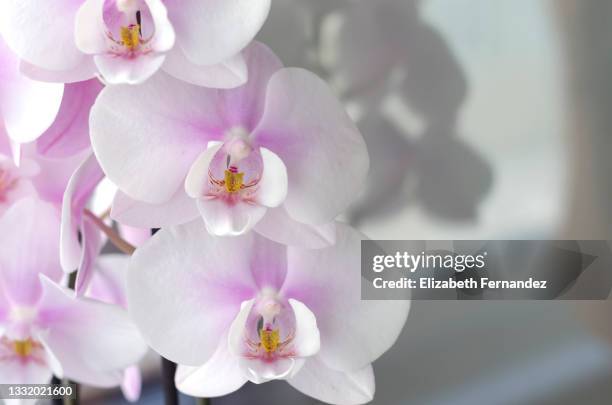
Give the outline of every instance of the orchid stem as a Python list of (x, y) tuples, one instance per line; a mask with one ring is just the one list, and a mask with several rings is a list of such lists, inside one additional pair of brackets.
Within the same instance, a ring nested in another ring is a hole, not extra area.
[(196, 398), (195, 401), (196, 405), (211, 405), (211, 400), (208, 398)]
[(178, 392), (175, 385), (174, 380), (175, 375), (177, 366), (176, 364), (162, 357), (162, 382), (164, 391), (165, 405), (179, 405)]
[(84, 213), (109, 239), (112, 244), (123, 253), (130, 255), (135, 251), (135, 247), (128, 242), (123, 239), (116, 231), (104, 223), (103, 220), (98, 217), (90, 211), (86, 209)]

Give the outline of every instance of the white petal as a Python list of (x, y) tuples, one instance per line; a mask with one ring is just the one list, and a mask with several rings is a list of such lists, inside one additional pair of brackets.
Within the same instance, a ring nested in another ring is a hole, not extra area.
[(263, 171), (261, 179), (258, 185), (257, 198), (259, 203), (267, 207), (277, 207), (284, 201), (287, 195), (288, 183), (287, 174), (287, 170), (282, 160), (275, 154), (264, 147), (260, 148), (263, 164)]
[(266, 213), (266, 207), (259, 205), (240, 202), (231, 205), (218, 198), (212, 199), (201, 199), (197, 200), (197, 206), (209, 232), (214, 235), (219, 236), (235, 236), (244, 234), (254, 227), (257, 223)]
[(140, 398), (142, 386), (142, 376), (140, 370), (137, 366), (132, 366), (127, 368), (124, 372), (124, 376), (123, 381), (121, 385), (121, 390), (125, 398), (130, 402), (137, 402)]
[(94, 56), (94, 60), (104, 80), (110, 84), (139, 84), (150, 78), (153, 74), (157, 72), (164, 62), (165, 55), (156, 53), (152, 53), (147, 55), (141, 55), (131, 58), (106, 54)]
[(77, 48), (83, 53), (92, 54), (100, 54), (106, 52), (108, 47), (108, 41), (104, 19), (104, 12), (105, 0), (86, 0), (79, 9), (76, 15), (75, 24), (75, 40)]
[(200, 217), (197, 209), (196, 202), (185, 193), (183, 188), (179, 188), (175, 194), (168, 202), (160, 204), (150, 204), (132, 199), (120, 191), (116, 192), (111, 211), (111, 218), (122, 224), (139, 228), (160, 228), (188, 223)]
[(200, 152), (205, 149), (208, 142), (222, 137), (224, 124), (217, 113), (218, 107), (213, 91), (181, 82), (164, 73), (160, 72), (145, 83), (137, 86), (109, 86), (101, 92), (91, 112), (90, 125), (92, 145), (101, 166), (109, 178), (123, 192), (132, 198), (152, 204), (161, 204), (172, 198), (183, 184), (190, 166)]
[(302, 357), (309, 357), (315, 355), (320, 349), (320, 334), (318, 329), (315, 315), (301, 302), (293, 299), (289, 299), (289, 303), (293, 310), (296, 321), (295, 332), (295, 337), (292, 342), (294, 348), (297, 356)]
[(204, 2), (200, 0), (181, 0), (167, 3), (170, 19), (174, 24), (177, 36), (177, 45), (181, 46), (187, 57), (197, 64), (206, 65), (212, 65), (220, 62), (236, 54), (248, 45), (260, 29), (268, 15), (271, 1), (267, 0), (211, 0)]
[(157, 52), (165, 52), (169, 50), (174, 46), (175, 40), (175, 32), (173, 27), (168, 18), (168, 12), (162, 0), (144, 0), (148, 7), (153, 21), (155, 32), (150, 44), (152, 49)]
[(291, 378), (301, 369), (304, 364), (304, 359), (290, 358), (278, 358), (271, 362), (265, 361), (258, 359), (250, 359), (242, 357), (239, 361), (241, 367), (250, 381), (256, 384), (260, 384), (274, 380), (278, 380)]
[(80, 64), (86, 56), (77, 49), (74, 39), (74, 32), (75, 16), (82, 2), (71, 0), (56, 0), (52, 1), (30, 0), (2, 0), (0, 16), (0, 31), (7, 43), (20, 58), (34, 65), (51, 70), (69, 70)]
[(86, 56), (81, 63), (71, 69), (63, 70), (54, 70), (46, 69), (21, 61), (20, 66), (21, 72), (26, 76), (36, 81), (56, 83), (74, 83), (88, 80), (94, 78), (97, 73), (97, 67), (95, 64), (92, 56)]
[(23, 76), (20, 71), (20, 61), (6, 46), (0, 36), (0, 117), (3, 121), (8, 135), (13, 140), (20, 143), (31, 142), (41, 135), (54, 121), (59, 110), (64, 90), (64, 85), (55, 83), (40, 83)]
[(315, 226), (301, 223), (291, 218), (287, 213), (284, 207), (276, 207), (278, 208), (268, 209), (265, 216), (256, 224), (254, 230), (265, 237), (288, 246), (294, 246), (309, 249), (317, 249), (331, 246), (335, 243), (336, 237), (336, 230), (335, 223), (331, 222), (327, 224)]
[(220, 142), (209, 142), (207, 149), (198, 156), (191, 166), (185, 180), (185, 192), (192, 198), (201, 198), (204, 193), (205, 187), (208, 181), (209, 166), (215, 155), (221, 148), (223, 144)]
[(304, 394), (326, 403), (342, 405), (358, 405), (370, 402), (374, 398), (375, 385), (373, 369), (370, 364), (360, 370), (346, 373), (335, 371), (327, 367), (315, 357), (307, 360), (306, 363), (298, 373), (292, 378), (288, 380), (289, 384)]
[(300, 222), (316, 225), (320, 225), (330, 222), (347, 208), (357, 197), (365, 181), (369, 166), (369, 159), (364, 139), (327, 84), (313, 74), (303, 69), (289, 68), (276, 72), (269, 81), (267, 92), (265, 113), (254, 134), (254, 141), (278, 154), (287, 167), (289, 186), (288, 194), (284, 204), (289, 215)]
[(410, 301), (365, 301), (361, 299), (360, 255), (362, 235), (345, 225), (337, 224), (338, 231), (336, 245), (329, 248), (314, 250), (307, 250), (288, 248), (288, 271), (282, 291), (284, 295), (301, 301), (315, 314), (322, 344), (318, 357), (330, 368), (341, 371), (350, 371), (362, 368), (376, 359), (392, 346), (402, 330), (410, 308)]
[(226, 60), (214, 65), (198, 65), (190, 61), (184, 54), (180, 47), (175, 47), (172, 51), (168, 53), (163, 68), (169, 74), (179, 79), (195, 85), (213, 88), (229, 89), (238, 87), (246, 83), (248, 75), (246, 63), (242, 55), (238, 54)]
[(253, 307), (255, 300), (251, 299), (241, 303), (239, 312), (233, 320), (230, 327), (227, 339), (228, 341), (228, 349), (231, 354), (239, 358), (243, 356), (245, 347), (245, 338), (246, 324)]
[(168, 359), (184, 365), (199, 366), (208, 361), (217, 348), (220, 339), (226, 333), (239, 310), (240, 303), (256, 295), (257, 287), (250, 269), (250, 259), (254, 245), (252, 235), (230, 238), (216, 238), (209, 235), (201, 221), (197, 220), (192, 223), (176, 227), (162, 229), (134, 253), (131, 259), (128, 272), (128, 308), (132, 317), (153, 349)]
[(40, 317), (42, 326), (49, 331), (44, 341), (61, 363), (65, 377), (96, 386), (106, 386), (119, 385), (122, 380), (122, 370), (138, 362), (148, 350), (138, 331), (125, 312), (120, 307), (82, 298), (76, 298), (72, 292), (59, 286), (43, 276), (41, 280), (44, 292), (40, 305)]
[(220, 343), (212, 357), (203, 365), (199, 367), (194, 367), (179, 365), (175, 377), (175, 383), (179, 391), (191, 396), (198, 397), (217, 397), (229, 394), (237, 390), (244, 385), (247, 381), (238, 363), (238, 358), (229, 352), (227, 346), (227, 337), (223, 336)]

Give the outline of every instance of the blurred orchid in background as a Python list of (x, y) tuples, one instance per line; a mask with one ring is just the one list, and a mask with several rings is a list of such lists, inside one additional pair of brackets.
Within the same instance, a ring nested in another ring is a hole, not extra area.
[(1, 304), (0, 315), (1, 334), (0, 379), (3, 383), (36, 384), (48, 383), (52, 374), (96, 386), (107, 387), (120, 385), (123, 380), (123, 370), (138, 362), (146, 351), (146, 346), (124, 310), (118, 307), (87, 299), (75, 298), (73, 293), (57, 284), (63, 279), (57, 252), (59, 240), (59, 215), (52, 205), (32, 199), (24, 199), (11, 207), (0, 220), (0, 300)]
[(192, 86), (161, 74), (140, 86), (115, 86), (104, 89), (92, 110), (91, 123), (93, 149), (104, 171), (121, 191), (114, 203), (112, 217), (122, 223), (135, 226), (161, 227), (188, 222), (201, 214), (210, 233), (216, 235), (240, 235), (252, 229), (279, 242), (319, 247), (333, 243), (333, 221), (358, 195), (368, 169), (368, 155), (362, 137), (324, 82), (305, 70), (283, 68), (277, 58), (262, 44), (255, 43), (245, 53), (250, 71), (250, 83), (238, 89), (221, 91)]
[(161, 68), (184, 81), (211, 87), (235, 87), (247, 81), (247, 71), (239, 52), (249, 43), (262, 26), (269, 12), (270, 0), (248, 1), (243, 0), (215, 1), (203, 3), (197, 0), (64, 0), (53, 2), (42, 0), (6, 0), (0, 7), (0, 31), (10, 46), (24, 62), (24, 71), (34, 78), (45, 81), (74, 82), (92, 78), (98, 71), (107, 83), (141, 83)]
[(374, 377), (370, 364), (392, 345), (402, 328), (409, 310), (410, 302), (362, 301), (360, 295), (360, 246), (363, 235), (340, 223), (336, 243), (332, 248), (306, 250), (280, 245), (255, 233), (232, 238), (214, 238), (199, 221), (190, 224), (162, 230), (132, 255), (128, 273), (128, 307), (132, 317), (153, 349), (180, 364), (176, 377), (177, 387), (183, 392), (197, 396), (221, 396), (236, 390), (248, 381), (259, 383), (282, 378), (301, 392), (325, 402), (341, 404), (359, 404), (369, 402), (374, 394)]

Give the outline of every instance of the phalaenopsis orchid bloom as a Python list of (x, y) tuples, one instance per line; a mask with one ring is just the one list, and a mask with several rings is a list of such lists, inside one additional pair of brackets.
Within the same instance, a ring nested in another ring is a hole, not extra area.
[(252, 232), (233, 238), (218, 238), (209, 234), (201, 222), (197, 222), (161, 230), (132, 256), (128, 271), (128, 307), (132, 317), (153, 349), (179, 364), (176, 380), (178, 389), (190, 395), (214, 397), (235, 391), (248, 381), (259, 383), (282, 378), (301, 392), (326, 402), (342, 404), (359, 404), (369, 402), (374, 395), (374, 379), (371, 363), (393, 344), (402, 328), (409, 310), (409, 301), (362, 301), (360, 295), (360, 254), (361, 234), (345, 225), (338, 224), (336, 246), (314, 250), (307, 250), (281, 245)]
[(217, 0), (203, 2), (199, 0), (58, 0), (50, 2), (46, 0), (4, 0), (0, 6), (0, 30), (9, 44), (24, 62), (23, 70), (33, 77), (49, 81), (72, 82), (91, 78), (98, 72), (109, 83), (140, 83), (161, 69), (181, 79), (195, 84), (219, 88), (234, 88), (247, 80), (247, 72), (240, 51), (251, 41), (263, 24), (269, 12), (270, 0)]
[(161, 73), (139, 86), (111, 86), (103, 90), (93, 108), (90, 121), (93, 149), (104, 172), (119, 188), (111, 216), (120, 222), (139, 227), (159, 227), (189, 222), (201, 215), (210, 233), (216, 235), (241, 235), (252, 229), (268, 237), (284, 243), (320, 247), (334, 243), (333, 221), (356, 197), (366, 177), (369, 161), (363, 138), (326, 84), (314, 75), (302, 69), (284, 68), (274, 54), (262, 44), (254, 43), (244, 52), (250, 74), (249, 82), (236, 90), (213, 90), (188, 84)]
[(0, 337), (0, 380), (4, 383), (48, 383), (52, 375), (96, 386), (107, 387), (120, 385), (124, 378), (124, 370), (138, 362), (146, 351), (146, 345), (125, 311), (118, 306), (83, 298), (76, 298), (73, 292), (59, 285), (62, 275), (57, 248), (59, 241), (59, 214), (51, 204), (28, 198), (15, 203), (0, 219)]

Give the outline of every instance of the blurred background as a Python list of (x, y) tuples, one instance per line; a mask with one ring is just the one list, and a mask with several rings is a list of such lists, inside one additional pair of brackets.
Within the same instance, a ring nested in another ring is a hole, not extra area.
[[(273, 0), (272, 13), (259, 38), (273, 49), (287, 65), (311, 69), (331, 83), (366, 137), (372, 161), (371, 174), (367, 190), (345, 218), (374, 239), (612, 239), (612, 179), (612, 60), (612, 1), (600, 0)], [(612, 306), (606, 302), (434, 302), (416, 301), (398, 343), (375, 364), (377, 390), (374, 405), (403, 404), (612, 404)], [(250, 384), (231, 396), (212, 400), (213, 405), (316, 404), (282, 382), (257, 386)], [(151, 357), (141, 404), (163, 403), (158, 374), (159, 359)], [(111, 397), (108, 391), (90, 403), (124, 403), (119, 393)], [(193, 399), (182, 397), (182, 403), (193, 404)]]

